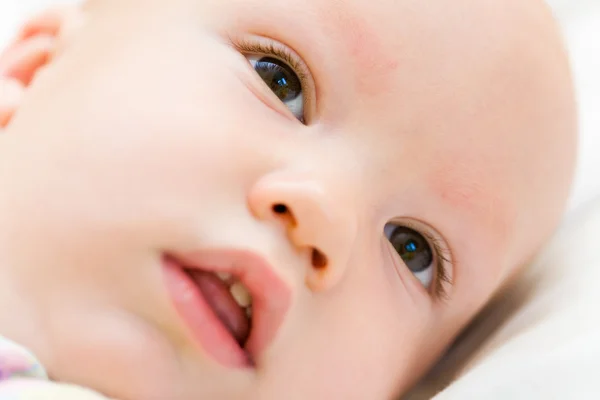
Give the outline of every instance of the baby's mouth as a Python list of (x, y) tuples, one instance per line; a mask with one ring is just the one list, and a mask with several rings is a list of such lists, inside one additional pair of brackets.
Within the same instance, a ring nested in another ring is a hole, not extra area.
[(244, 347), (250, 334), (252, 319), (252, 298), (248, 289), (238, 280), (230, 274), (221, 272), (214, 273), (191, 269), (185, 271), (196, 284), (207, 302), (216, 316), (228, 330), (242, 348)]
[(291, 290), (262, 257), (248, 251), (230, 250), (213, 250), (180, 255), (167, 254), (163, 257), (164, 275), (167, 289), (177, 311), (202, 349), (222, 365), (231, 368), (247, 368), (259, 365), (263, 354), (275, 338), (291, 304), (292, 294)]

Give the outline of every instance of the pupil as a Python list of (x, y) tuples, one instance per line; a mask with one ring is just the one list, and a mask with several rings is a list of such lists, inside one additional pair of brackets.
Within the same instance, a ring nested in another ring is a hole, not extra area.
[(405, 246), (406, 251), (411, 252), (416, 252), (418, 247), (416, 242), (414, 240), (410, 240)]
[(273, 77), (273, 84), (271, 88), (278, 97), (283, 101), (288, 100), (288, 95), (290, 91), (287, 80), (283, 72), (277, 72)]
[(287, 79), (286, 81), (285, 77), (280, 77), (277, 81), (278, 85), (281, 86), (286, 86), (287, 84)]
[(409, 228), (400, 226), (389, 233), (389, 240), (406, 265), (414, 274), (425, 270), (431, 266), (434, 260), (434, 255), (432, 250), (426, 239), (419, 233)]
[(301, 93), (301, 84), (300, 80), (294, 71), (285, 63), (274, 58), (268, 57), (263, 58), (256, 64), (255, 69), (279, 99), (284, 102), (290, 101), (296, 99)]

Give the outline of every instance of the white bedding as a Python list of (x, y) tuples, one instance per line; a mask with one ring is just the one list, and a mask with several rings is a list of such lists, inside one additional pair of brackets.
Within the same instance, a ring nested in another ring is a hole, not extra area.
[[(562, 23), (572, 60), (580, 106), (581, 137), (578, 170), (567, 221), (557, 237), (514, 289), (484, 313), (422, 390), (409, 397), (411, 399), (428, 399), (437, 388), (445, 385), (457, 371), (467, 367), (467, 373), (435, 400), (495, 399), (600, 399), (600, 313), (596, 309), (600, 302), (600, 261), (596, 254), (596, 238), (600, 237), (600, 161), (597, 153), (600, 148), (600, 73), (600, 4), (600, 0), (549, 0)], [(75, 0), (0, 0), (0, 47), (10, 36), (24, 16), (49, 4), (77, 2)]]

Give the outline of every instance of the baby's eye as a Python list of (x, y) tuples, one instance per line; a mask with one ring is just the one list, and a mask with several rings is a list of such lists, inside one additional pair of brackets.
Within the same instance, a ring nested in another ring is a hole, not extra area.
[(302, 121), (304, 117), (304, 99), (302, 87), (302, 83), (296, 72), (286, 63), (276, 58), (265, 56), (247, 55), (249, 62), (261, 78), (279, 99), (284, 103), (297, 119)]
[(412, 229), (396, 224), (390, 223), (385, 226), (384, 230), (386, 237), (392, 245), (410, 271), (417, 277), (427, 289), (431, 286), (434, 276), (435, 262), (434, 253), (428, 241), (423, 235)]

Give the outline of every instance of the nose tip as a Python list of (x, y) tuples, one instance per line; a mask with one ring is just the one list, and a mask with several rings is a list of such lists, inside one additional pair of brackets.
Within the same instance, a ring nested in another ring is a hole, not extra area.
[(264, 177), (255, 184), (250, 191), (248, 199), (250, 208), (256, 217), (262, 220), (275, 222), (285, 229), (289, 240), (295, 248), (307, 254), (306, 283), (312, 291), (322, 291), (330, 289), (338, 283), (345, 272), (356, 233), (356, 221), (346, 204), (340, 204), (332, 190), (327, 190), (323, 184), (309, 177), (283, 173), (276, 173)]

